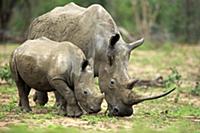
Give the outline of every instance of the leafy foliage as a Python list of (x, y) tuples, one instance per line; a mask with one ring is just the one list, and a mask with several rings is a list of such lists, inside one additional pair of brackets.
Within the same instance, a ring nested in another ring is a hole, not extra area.
[[(33, 1), (29, 0), (20, 0), (16, 2), (14, 8), (9, 8), (8, 3), (14, 1), (9, 1), (3, 2), (3, 9), (11, 9), (4, 12), (9, 12), (9, 18), (6, 23), (6, 29), (2, 28), (2, 30), (7, 30), (14, 35), (26, 36), (25, 34), (31, 21), (36, 17), (41, 15), (49, 11), (58, 6), (62, 6), (68, 3), (73, 2), (81, 6), (86, 7), (92, 4), (100, 4), (108, 10), (111, 14), (116, 22), (118, 26), (123, 27), (129, 31), (134, 37), (139, 34), (141, 34), (146, 38), (154, 40), (168, 40), (185, 42), (190, 43), (198, 43), (200, 34), (200, 22), (199, 24), (200, 16), (199, 14), (200, 10), (200, 1), (198, 0), (147, 0), (140, 1), (142, 0), (112, 0), (114, 1), (106, 0), (50, 0), (46, 1), (36, 0)], [(147, 37), (150, 36), (150, 38)]]
[(0, 78), (1, 80), (5, 80), (7, 83), (12, 84), (13, 82), (13, 81), (11, 77), (11, 73), (10, 68), (8, 64), (7, 64), (3, 66), (0, 66)]
[(200, 85), (198, 81), (195, 86), (191, 91), (191, 94), (196, 96), (200, 96)]
[(181, 77), (181, 76), (179, 72), (178, 72), (176, 68), (171, 68), (171, 74), (169, 75), (168, 76), (164, 81), (166, 89), (167, 88), (180, 87), (181, 81), (180, 83)]

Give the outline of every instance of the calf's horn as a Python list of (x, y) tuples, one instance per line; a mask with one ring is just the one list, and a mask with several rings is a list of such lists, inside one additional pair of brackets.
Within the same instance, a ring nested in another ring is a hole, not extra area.
[(96, 98), (98, 99), (96, 99), (99, 104), (101, 104), (105, 96), (106, 95), (102, 94), (101, 95)]

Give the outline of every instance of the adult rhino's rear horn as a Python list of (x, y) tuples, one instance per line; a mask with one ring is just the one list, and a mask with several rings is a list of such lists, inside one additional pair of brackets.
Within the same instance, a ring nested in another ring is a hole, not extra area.
[(171, 90), (159, 95), (150, 97), (144, 97), (137, 95), (133, 92), (130, 93), (128, 98), (129, 100), (128, 104), (130, 105), (134, 105), (142, 102), (147, 100), (151, 100), (160, 98), (165, 96), (169, 94), (175, 90), (177, 88), (175, 88), (171, 89)]
[(144, 38), (140, 38), (142, 39), (136, 41), (129, 44), (128, 47), (130, 52), (134, 49), (138, 47), (144, 43)]
[(127, 85), (127, 89), (130, 89), (131, 90), (139, 80), (137, 79), (133, 79), (130, 81), (129, 82)]

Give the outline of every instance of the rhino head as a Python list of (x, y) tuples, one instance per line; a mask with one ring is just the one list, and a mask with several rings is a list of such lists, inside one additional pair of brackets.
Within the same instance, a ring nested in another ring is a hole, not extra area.
[(97, 89), (96, 88), (94, 76), (93, 69), (91, 65), (89, 65), (93, 63), (92, 59), (87, 60), (83, 61), (81, 69), (81, 73), (79, 78), (75, 85), (75, 94), (76, 98), (83, 109), (88, 113), (96, 113), (100, 111), (101, 109), (101, 104), (103, 100), (104, 96), (104, 95), (96, 92)]
[(161, 95), (150, 97), (143, 97), (138, 95), (131, 90), (134, 86), (134, 84), (138, 81), (134, 80), (133, 80), (129, 77), (127, 68), (128, 66), (128, 61), (132, 50), (136, 48), (142, 44), (144, 40), (142, 39), (139, 40), (130, 44), (125, 43), (121, 38), (120, 40), (120, 36), (121, 35), (117, 34), (111, 37), (109, 46), (106, 54), (107, 58), (107, 62), (101, 64), (99, 68), (99, 83), (101, 91), (105, 94), (105, 99), (108, 105), (109, 114), (111, 115), (118, 116), (129, 116), (133, 114), (133, 110), (132, 106), (141, 102), (148, 100), (159, 98), (168, 94), (174, 90), (170, 91)]

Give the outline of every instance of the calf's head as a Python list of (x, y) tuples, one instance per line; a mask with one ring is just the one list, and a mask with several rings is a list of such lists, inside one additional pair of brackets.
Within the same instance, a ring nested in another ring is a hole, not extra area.
[(95, 83), (94, 75), (93, 71), (93, 67), (90, 65), (92, 61), (92, 59), (88, 60), (84, 60), (81, 67), (81, 73), (79, 78), (75, 86), (75, 94), (76, 98), (81, 106), (86, 112), (91, 113), (96, 113), (100, 111), (101, 109), (101, 104), (103, 100), (104, 96), (101, 94), (99, 93), (98, 95)]
[(119, 34), (115, 34), (110, 40), (110, 43), (107, 49), (106, 56), (107, 59), (106, 62), (102, 63), (99, 68), (99, 83), (101, 91), (105, 94), (105, 99), (108, 105), (109, 114), (111, 115), (118, 116), (128, 116), (132, 115), (133, 111), (132, 105), (137, 104), (143, 101), (148, 100), (155, 99), (166, 95), (170, 93), (172, 90), (168, 92), (158, 96), (143, 98), (144, 97), (138, 95), (131, 91), (134, 85), (137, 81), (130, 79), (127, 69), (128, 65), (128, 61), (132, 50), (136, 48), (142, 44), (144, 40), (142, 39), (139, 40), (130, 44), (127, 44), (121, 39)]

